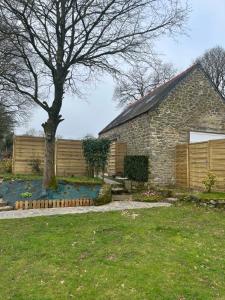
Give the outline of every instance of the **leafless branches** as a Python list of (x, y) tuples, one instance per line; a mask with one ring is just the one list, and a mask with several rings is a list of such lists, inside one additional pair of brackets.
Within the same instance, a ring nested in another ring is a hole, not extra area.
[(196, 60), (196, 62), (200, 62), (206, 72), (212, 80), (223, 96), (225, 97), (225, 51), (222, 47), (218, 46), (208, 50), (200, 57)]
[[(4, 80), (21, 95), (34, 101), (49, 113), (51, 109), (47, 104), (43, 90), (46, 84), (52, 84), (56, 93), (60, 92), (62, 98), (64, 91), (71, 87), (77, 90), (77, 86), (73, 79), (79, 71), (81, 66), (90, 70), (98, 69), (112, 73), (118, 72), (122, 60), (134, 60), (142, 55), (147, 55), (152, 42), (157, 36), (164, 34), (170, 34), (180, 31), (187, 15), (187, 6), (182, 6), (179, 0), (107, 0), (103, 1), (95, 0), (29, 0), (0, 0), (0, 14), (1, 18), (7, 26), (1, 29), (1, 34), (15, 46), (14, 54), (10, 53), (9, 58), (13, 55), (23, 61), (25, 66), (23, 70), (15, 70), (12, 74), (8, 73), (4, 76)], [(61, 106), (61, 99), (56, 106), (54, 102), (52, 106), (58, 111)], [(57, 88), (60, 85), (64, 87)]]
[(115, 88), (113, 97), (116, 102), (121, 106), (128, 105), (138, 100), (143, 97), (149, 92), (172, 78), (175, 74), (175, 70), (172, 65), (167, 63), (163, 63), (162, 61), (157, 59), (150, 64), (141, 64), (135, 65), (125, 74), (123, 74), (117, 78), (117, 84)]
[[(18, 71), (17, 65), (12, 71), (1, 74), (2, 86), (9, 93), (18, 93), (22, 98), (26, 98), (37, 104), (48, 113), (48, 121), (43, 124), (46, 138), (46, 159), (48, 166), (52, 165), (53, 156), (53, 147), (49, 143), (54, 143), (56, 131), (59, 124), (64, 119), (60, 115), (64, 94), (70, 90), (75, 91), (79, 90), (80, 69), (89, 76), (93, 71), (107, 72), (113, 75), (121, 71), (122, 61), (130, 62), (138, 60), (148, 55), (151, 50), (152, 43), (158, 36), (180, 32), (188, 14), (187, 7), (181, 0), (0, 0), (0, 19), (5, 26), (0, 26), (0, 35), (14, 46), (14, 51), (5, 51), (6, 58), (12, 56), (22, 61), (22, 67)], [(52, 100), (47, 96), (46, 88), (51, 88)]]

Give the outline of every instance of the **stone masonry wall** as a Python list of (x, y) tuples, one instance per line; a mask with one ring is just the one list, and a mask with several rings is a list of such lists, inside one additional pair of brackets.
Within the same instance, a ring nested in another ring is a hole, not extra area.
[(208, 80), (200, 69), (195, 69), (179, 84), (157, 108), (109, 131), (101, 136), (116, 137), (120, 141), (127, 142), (128, 148), (128, 154), (145, 154), (149, 155), (150, 163), (150, 182), (156, 185), (166, 185), (175, 183), (175, 148), (178, 143), (189, 143), (189, 131), (197, 131), (219, 133), (225, 133), (225, 103)]
[(150, 119), (149, 115), (145, 113), (145, 114), (142, 115), (136, 118), (121, 125), (110, 130), (105, 133), (101, 134), (101, 137), (105, 137), (113, 139), (116, 139), (117, 141), (126, 142), (127, 146), (128, 154), (133, 155), (149, 155), (150, 145), (149, 137), (150, 123)]

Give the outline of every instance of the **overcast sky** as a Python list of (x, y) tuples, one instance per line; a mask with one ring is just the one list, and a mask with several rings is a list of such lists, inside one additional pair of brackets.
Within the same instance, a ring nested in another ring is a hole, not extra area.
[[(225, 0), (189, 0), (191, 10), (190, 18), (187, 25), (189, 32), (189, 36), (178, 36), (176, 40), (164, 38), (157, 43), (156, 49), (159, 53), (163, 54), (162, 59), (166, 62), (171, 62), (180, 72), (192, 64), (194, 59), (203, 53), (207, 49), (219, 45), (225, 48), (225, 35), (224, 31), (225, 25)], [(97, 83), (96, 87), (91, 86), (86, 100), (81, 100), (76, 97), (66, 96), (62, 110), (62, 114), (65, 120), (59, 127), (57, 134), (66, 138), (78, 139), (83, 137), (88, 134), (92, 134), (97, 136), (98, 132), (110, 122), (114, 118), (120, 113), (112, 99), (114, 84), (111, 79), (106, 77), (101, 82)], [(35, 128), (37, 131), (42, 130), (41, 124), (46, 120), (47, 116), (41, 109), (35, 109), (29, 121), (26, 125), (22, 126), (16, 130), (16, 134), (24, 134), (28, 129)]]

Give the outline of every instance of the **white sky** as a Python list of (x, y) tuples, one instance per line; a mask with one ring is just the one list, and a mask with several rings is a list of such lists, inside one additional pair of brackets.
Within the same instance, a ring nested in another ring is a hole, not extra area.
[[(171, 62), (180, 71), (186, 69), (194, 60), (206, 50), (212, 47), (219, 45), (225, 48), (225, 36), (224, 32), (225, 24), (225, 0), (189, 0), (192, 11), (187, 26), (189, 30), (189, 36), (179, 36), (176, 40), (165, 38), (158, 42), (156, 49), (159, 53), (163, 54), (162, 59), (166, 62)], [(116, 104), (112, 99), (114, 84), (111, 78), (107, 77), (100, 81), (96, 87), (91, 86), (86, 100), (80, 100), (75, 96), (66, 96), (62, 110), (62, 114), (65, 121), (59, 125), (57, 134), (66, 138), (78, 139), (83, 137), (88, 134), (97, 135), (99, 131), (105, 127), (110, 121), (118, 115), (120, 111), (117, 109)], [(34, 110), (29, 122), (16, 130), (16, 134), (22, 134), (33, 127), (36, 131), (42, 130), (41, 124), (46, 120), (47, 116), (44, 111), (38, 108)]]

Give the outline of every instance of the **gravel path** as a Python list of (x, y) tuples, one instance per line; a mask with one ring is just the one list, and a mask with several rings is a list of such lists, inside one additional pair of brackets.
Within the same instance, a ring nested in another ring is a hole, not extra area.
[(148, 208), (161, 207), (168, 207), (172, 204), (166, 203), (146, 203), (131, 201), (116, 201), (109, 204), (101, 206), (96, 207), (96, 206), (83, 207), (59, 208), (41, 209), (19, 210), (8, 211), (4, 212), (0, 212), (0, 219), (9, 219), (24, 218), (42, 216), (62, 215), (69, 214), (78, 214), (92, 212), (99, 212), (118, 211), (134, 209)]

